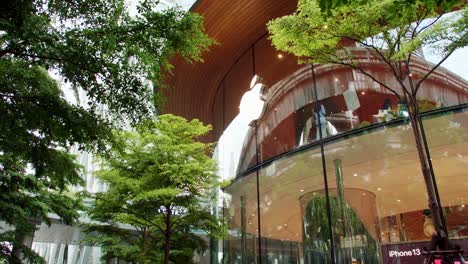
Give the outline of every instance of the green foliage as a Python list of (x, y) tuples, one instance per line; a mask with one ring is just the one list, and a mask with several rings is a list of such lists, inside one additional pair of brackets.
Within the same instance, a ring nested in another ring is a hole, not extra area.
[(56, 71), (65, 81), (75, 89), (82, 89), (90, 99), (89, 103), (92, 108), (104, 103), (111, 112), (119, 116), (123, 115), (135, 121), (153, 111), (154, 101), (162, 98), (151, 90), (163, 88), (163, 75), (172, 68), (169, 59), (177, 54), (189, 61), (200, 61), (201, 52), (214, 42), (203, 32), (203, 21), (201, 16), (189, 13), (176, 8), (171, 8), (161, 11), (158, 1), (142, 1), (137, 8), (137, 13), (131, 16), (128, 11), (123, 0), (99, 1), (95, 0), (77, 1), (17, 1), (10, 1), (3, 9), (0, 17), (1, 43), (0, 58), (9, 60), (16, 59)]
[[(109, 191), (95, 195), (90, 214), (91, 219), (100, 223), (88, 227), (87, 232), (99, 232), (87, 240), (103, 247), (106, 258), (115, 257), (141, 263), (161, 263), (163, 249), (166, 244), (173, 249), (170, 256), (173, 263), (183, 263), (192, 258), (193, 250), (204, 249), (204, 242), (192, 233), (194, 229), (203, 230), (214, 236), (222, 235), (222, 226), (215, 217), (210, 214), (209, 210), (201, 205), (201, 201), (208, 199), (211, 190), (215, 185), (215, 162), (207, 155), (212, 149), (212, 144), (205, 144), (196, 140), (210, 131), (211, 127), (205, 126), (198, 120), (187, 121), (183, 118), (170, 115), (162, 115), (153, 120), (147, 120), (137, 127), (135, 132), (124, 132), (120, 131), (116, 133), (116, 145), (103, 163), (103, 168), (96, 176), (109, 185)], [(128, 252), (119, 249), (128, 245), (134, 248)], [(133, 231), (126, 231), (129, 225)], [(133, 236), (127, 234), (134, 232)]]
[[(459, 8), (458, 12), (444, 16), (444, 13), (423, 1), (410, 1), (403, 3), (397, 0), (386, 0), (382, 1), (370, 0), (364, 2), (352, 1), (348, 4), (339, 5), (328, 12), (323, 12), (317, 0), (299, 0), (297, 13), (268, 22), (268, 26), (274, 46), (281, 50), (292, 53), (299, 57), (306, 63), (329, 63), (351, 68), (363, 74), (404, 101), (408, 102), (410, 114), (417, 114), (417, 94), (423, 82), (457, 49), (467, 45), (468, 35), (467, 5), (462, 2), (451, 5), (450, 9)], [(441, 60), (434, 65), (428, 64), (428, 70), (414, 68), (414, 55), (423, 47), (430, 47), (441, 56)], [(400, 87), (392, 87), (373, 72), (370, 64), (377, 63), (398, 83)], [(414, 77), (411, 71), (415, 71)]]
[[(450, 11), (461, 2), (458, 0), (424, 0), (420, 1), (414, 0), (408, 0), (404, 1), (399, 1), (398, 4), (402, 6), (411, 5), (417, 2), (433, 10), (440, 11)], [(319, 5), (322, 11), (328, 13), (332, 10), (343, 5), (362, 5), (367, 4), (372, 1), (366, 0), (319, 0)]]
[[(77, 210), (82, 208), (80, 199), (67, 192), (69, 185), (78, 185), (82, 183), (80, 175), (80, 166), (75, 163), (75, 157), (69, 153), (71, 143), (79, 143), (83, 148), (90, 147), (93, 143), (95, 149), (103, 148), (105, 142), (111, 135), (103, 120), (79, 106), (71, 105), (63, 99), (57, 82), (49, 76), (44, 68), (19, 60), (0, 59), (0, 71), (2, 75), (0, 82), (0, 112), (1, 118), (0, 127), (0, 219), (15, 228), (16, 235), (28, 235), (33, 233), (35, 227), (31, 220), (42, 220), (49, 224), (48, 214), (55, 213), (61, 218), (63, 222), (69, 224), (79, 217)], [(25, 257), (34, 255), (21, 245), (21, 241), (17, 241), (15, 236), (7, 235), (5, 239), (20, 248)], [(3, 245), (1, 251), (11, 263), (16, 256), (11, 256), (11, 250)], [(6, 232), (1, 230), (2, 235)]]
[[(291, 15), (276, 19), (270, 22), (268, 26), (273, 44), (279, 49), (293, 53), (307, 62), (330, 63), (336, 63), (351, 66), (357, 66), (352, 60), (349, 42), (356, 43), (367, 49), (377, 59), (386, 63), (400, 61), (423, 46), (431, 46), (438, 49), (442, 55), (449, 55), (455, 49), (466, 45), (467, 36), (466, 7), (462, 8), (461, 14), (444, 18), (437, 12), (420, 1), (408, 2), (404, 4), (399, 1), (392, 0), (378, 1), (366, 1), (366, 4), (356, 4), (342, 5), (330, 10), (330, 14), (323, 13), (317, 1), (311, 0), (300, 0), (297, 12)], [(431, 21), (421, 22), (430, 17)]]
[[(0, 243), (0, 255), (12, 261), (23, 261), (11, 251), (19, 248), (23, 257), (34, 258), (33, 253), (21, 245), (17, 238), (31, 235), (35, 227), (30, 220), (48, 221), (48, 214), (55, 213), (65, 223), (69, 224), (78, 219), (78, 212), (82, 207), (80, 197), (68, 190), (69, 186), (82, 184), (80, 167), (69, 153), (72, 145), (82, 150), (103, 152), (112, 140), (111, 127), (123, 118), (137, 122), (155, 112), (162, 100), (160, 89), (165, 87), (163, 75), (171, 71), (170, 59), (177, 55), (189, 61), (201, 61), (201, 53), (213, 43), (203, 31), (201, 16), (185, 12), (176, 8), (161, 10), (158, 1), (141, 1), (134, 15), (130, 15), (124, 0), (97, 1), (93, 0), (50, 1), (34, 0), (13, 0), (4, 2), (0, 7), (0, 219), (13, 227), (16, 235), (7, 235), (7, 230), (0, 230), (1, 240), (12, 243), (13, 249)], [(60, 86), (69, 87), (82, 97), (76, 99), (88, 103), (85, 107), (66, 101)], [(105, 114), (99, 112), (105, 104)]]
[[(340, 200), (338, 196), (330, 196), (330, 206), (331, 210), (330, 214), (332, 221), (332, 230), (336, 254), (335, 257), (338, 263), (350, 263), (350, 254), (356, 256), (360, 256), (363, 263), (379, 263), (379, 249), (377, 241), (369, 232), (356, 213), (350, 204)], [(304, 249), (305, 255), (314, 262), (323, 263), (327, 263), (331, 262), (329, 253), (330, 243), (329, 238), (332, 237), (328, 225), (328, 216), (325, 196), (318, 196), (312, 198), (305, 206), (305, 214), (304, 218), (305, 224), (304, 234), (305, 232)], [(355, 245), (351, 248), (346, 249), (342, 243), (341, 239), (358, 239), (359, 236), (365, 245)]]

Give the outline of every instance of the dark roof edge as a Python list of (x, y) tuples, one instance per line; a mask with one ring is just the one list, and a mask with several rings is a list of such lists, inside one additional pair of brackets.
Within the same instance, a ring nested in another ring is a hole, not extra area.
[(190, 12), (194, 12), (194, 10), (199, 4), (202, 0), (196, 0), (193, 4), (189, 9), (188, 11)]

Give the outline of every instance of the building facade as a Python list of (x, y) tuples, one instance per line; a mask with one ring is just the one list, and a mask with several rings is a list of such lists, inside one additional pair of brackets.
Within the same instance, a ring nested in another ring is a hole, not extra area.
[[(228, 224), (228, 236), (218, 248), (221, 253), (211, 261), (228, 263), (423, 263), (422, 247), (429, 245), (433, 228), (426, 189), (412, 130), (407, 117), (407, 107), (403, 101), (358, 71), (333, 65), (300, 65), (294, 56), (279, 52), (273, 48), (266, 32), (266, 22), (273, 18), (294, 12), (296, 1), (238, 0), (235, 7), (230, 1), (207, 1), (199, 0), (191, 9), (205, 16), (206, 31), (220, 43), (205, 55), (205, 64), (189, 65), (177, 60), (172, 84), (174, 88), (167, 92), (168, 100), (166, 111), (192, 118), (198, 118), (215, 126), (210, 140), (218, 140), (238, 113), (243, 96), (250, 89), (252, 77), (259, 76), (264, 86), (258, 95), (258, 104), (263, 104), (261, 114), (252, 121), (245, 137), (235, 139), (242, 146), (236, 172), (223, 177), (232, 178), (230, 185), (225, 188), (221, 203), (222, 213)], [(468, 86), (466, 70), (461, 76), (441, 66), (426, 80), (418, 94), (418, 102), (439, 196), (444, 213), (445, 225), (450, 239), (468, 252)], [(367, 70), (392, 87), (398, 87), (396, 82), (381, 65), (369, 59), (364, 50), (356, 46), (352, 51)], [(413, 62), (414, 75), (422, 74), (434, 65), (420, 54)], [(228, 159), (237, 159), (237, 155), (228, 155)]]

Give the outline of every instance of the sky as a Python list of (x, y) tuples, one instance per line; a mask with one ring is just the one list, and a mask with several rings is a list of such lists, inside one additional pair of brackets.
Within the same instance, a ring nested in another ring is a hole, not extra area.
[[(456, 51), (441, 65), (445, 68), (455, 73), (466, 80), (468, 80), (468, 47), (465, 47)], [(433, 63), (437, 63), (440, 59), (439, 57), (434, 55), (428, 50), (424, 48), (424, 54), (427, 60)]]

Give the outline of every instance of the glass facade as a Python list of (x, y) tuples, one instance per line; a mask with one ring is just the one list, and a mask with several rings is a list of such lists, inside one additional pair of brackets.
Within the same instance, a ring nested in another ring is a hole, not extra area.
[[(224, 199), (224, 214), (229, 227), (229, 238), (224, 241), (223, 263), (423, 263), (422, 247), (429, 245), (434, 228), (428, 205), (428, 196), (411, 125), (408, 120), (408, 109), (404, 102), (365, 76), (350, 69), (329, 65), (315, 65), (316, 87), (312, 79), (312, 66), (299, 65), (294, 57), (274, 51), (266, 37), (254, 43), (231, 68), (218, 91), (218, 101), (215, 105), (225, 128), (227, 120), (232, 120), (235, 114), (226, 112), (223, 107), (234, 90), (247, 92), (251, 77), (256, 73), (266, 86), (261, 95), (265, 105), (262, 116), (252, 122), (244, 140), (236, 177), (224, 191), (228, 198)], [(440, 68), (425, 82), (418, 95), (418, 103), (445, 222), (449, 237), (468, 252), (468, 193), (468, 81), (444, 68)], [(390, 75), (374, 65), (367, 70), (397, 89), (397, 85)], [(421, 66), (428, 65), (424, 58), (416, 58), (414, 64)]]

